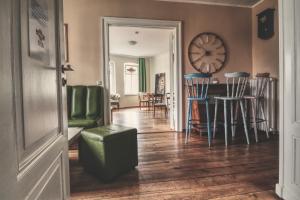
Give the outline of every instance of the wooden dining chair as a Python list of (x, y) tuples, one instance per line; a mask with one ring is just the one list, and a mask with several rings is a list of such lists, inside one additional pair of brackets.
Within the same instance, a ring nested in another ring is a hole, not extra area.
[[(227, 127), (228, 129), (227, 112), (227, 103), (230, 103), (230, 122), (231, 127), (232, 137), (235, 137), (236, 122), (235, 118), (237, 115), (238, 107), (239, 105), (242, 113), (242, 115), (243, 121), (246, 139), (248, 144), (250, 144), (249, 139), (247, 126), (245, 109), (243, 105), (244, 93), (248, 84), (250, 74), (246, 72), (234, 72), (232, 73), (225, 73), (226, 82), (227, 86), (227, 96), (214, 97), (215, 99), (215, 110), (214, 121), (213, 136), (215, 137), (216, 133), (217, 119), (218, 109), (218, 105), (219, 101), (223, 101), (224, 105), (224, 118), (225, 140), (225, 145), (228, 146), (228, 132)], [(234, 115), (234, 103), (236, 103), (235, 116)]]
[(197, 102), (199, 107), (201, 104), (199, 103), (204, 102), (206, 106), (207, 128), (208, 136), (208, 140), (209, 148), (211, 145), (211, 126), (209, 112), (209, 99), (207, 95), (210, 82), (211, 74), (210, 74), (191, 73), (193, 74), (190, 74), (184, 75), (185, 80), (187, 89), (187, 105), (188, 105), (186, 121), (186, 132), (185, 143), (187, 143), (189, 138), (190, 138), (191, 132), (192, 129), (194, 124), (193, 123), (192, 115), (193, 109), (192, 109), (194, 101), (195, 102)]
[[(266, 87), (270, 78), (270, 74), (268, 73), (257, 73), (256, 77), (254, 85), (255, 85), (255, 90), (253, 91), (253, 95), (248, 95), (244, 96), (245, 101), (246, 99), (246, 105), (248, 100), (250, 102), (252, 113), (252, 118), (250, 121), (251, 124), (253, 124), (255, 135), (256, 142), (258, 142), (258, 140), (257, 125), (260, 123), (264, 123), (267, 138), (269, 138), (269, 129), (267, 120), (265, 115), (263, 103), (264, 103)], [(261, 114), (259, 115), (263, 118), (258, 118), (257, 114)]]
[(148, 109), (149, 111), (149, 98), (147, 94), (145, 93), (140, 92), (138, 96), (139, 100), (139, 107), (141, 111), (142, 107), (145, 107), (145, 105)]
[(166, 95), (160, 94), (155, 94), (153, 100), (153, 116), (155, 119), (157, 109), (164, 110), (165, 116), (166, 119), (168, 115), (168, 111), (167, 102), (165, 96)]

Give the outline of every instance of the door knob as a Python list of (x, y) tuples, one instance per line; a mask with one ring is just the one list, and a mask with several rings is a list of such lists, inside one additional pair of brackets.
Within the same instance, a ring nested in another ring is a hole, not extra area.
[(67, 84), (67, 80), (64, 78), (62, 78), (62, 86), (66, 86)]
[(74, 70), (70, 64), (64, 64), (60, 67), (62, 67), (62, 73), (64, 73), (66, 71), (74, 71)]

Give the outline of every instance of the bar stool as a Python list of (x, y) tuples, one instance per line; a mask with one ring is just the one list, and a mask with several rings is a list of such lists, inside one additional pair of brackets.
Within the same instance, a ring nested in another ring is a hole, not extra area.
[(217, 122), (217, 117), (218, 105), (219, 101), (223, 101), (224, 105), (224, 118), (225, 140), (225, 145), (228, 146), (228, 134), (227, 129), (228, 125), (227, 118), (227, 102), (231, 103), (230, 104), (231, 124), (232, 137), (235, 137), (236, 121), (238, 121), (234, 119), (233, 108), (235, 102), (236, 104), (235, 115), (235, 119), (237, 116), (237, 112), (239, 104), (241, 109), (244, 127), (246, 139), (248, 144), (250, 144), (249, 139), (246, 118), (245, 109), (243, 105), (244, 94), (249, 78), (250, 74), (245, 72), (234, 72), (232, 73), (225, 73), (227, 88), (227, 96), (223, 97), (215, 97), (215, 109), (214, 124), (213, 135), (215, 138)]
[[(268, 123), (266, 119), (263, 105), (265, 92), (266, 91), (266, 87), (270, 77), (270, 73), (257, 73), (256, 77), (254, 85), (255, 85), (255, 89), (253, 92), (254, 95), (248, 95), (244, 96), (247, 105), (247, 101), (251, 101), (250, 102), (252, 113), (252, 120), (250, 120), (250, 123), (253, 124), (255, 135), (256, 142), (258, 142), (257, 125), (260, 123), (264, 123), (267, 138), (269, 138), (269, 130)], [(257, 115), (258, 114), (262, 115), (262, 119), (258, 118)]]
[(185, 143), (187, 143), (189, 138), (191, 134), (191, 129), (193, 128), (192, 109), (193, 102), (204, 102), (206, 106), (207, 127), (208, 135), (208, 140), (209, 148), (211, 145), (211, 128), (209, 112), (209, 99), (207, 95), (208, 90), (210, 82), (211, 74), (210, 74), (191, 73), (193, 74), (188, 74), (184, 76), (186, 82), (188, 95), (187, 96), (187, 103), (188, 105), (186, 121), (186, 134)]

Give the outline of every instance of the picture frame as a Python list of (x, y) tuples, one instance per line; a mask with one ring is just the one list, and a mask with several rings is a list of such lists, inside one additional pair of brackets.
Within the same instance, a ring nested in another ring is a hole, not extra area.
[(164, 95), (165, 93), (166, 80), (165, 79), (165, 73), (159, 73), (155, 75), (155, 94), (157, 94)]
[(257, 15), (258, 30), (257, 34), (258, 38), (265, 40), (269, 39), (273, 37), (275, 33), (274, 27), (274, 23), (275, 9), (270, 8), (263, 11)]
[(47, 0), (29, 0), (28, 3), (28, 27), (29, 43), (28, 41), (29, 49), (29, 56), (33, 59), (40, 62), (45, 64), (46, 65), (50, 65), (50, 40), (51, 40), (49, 32), (50, 28), (49, 20), (50, 16), (49, 9), (49, 1)]

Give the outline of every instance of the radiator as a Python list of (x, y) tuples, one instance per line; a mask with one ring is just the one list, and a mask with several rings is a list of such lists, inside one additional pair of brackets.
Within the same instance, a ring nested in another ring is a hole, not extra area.
[[(274, 133), (278, 132), (279, 128), (279, 113), (278, 115), (279, 107), (278, 84), (278, 80), (274, 78), (270, 78), (266, 86), (264, 98), (264, 109), (268, 124), (269, 128), (269, 131)], [(251, 94), (255, 94), (256, 87), (255, 80), (250, 80), (250, 92)], [(261, 130), (265, 130), (264, 124), (260, 123), (259, 125), (258, 123), (258, 129)], [(262, 118), (260, 111), (258, 117), (262, 119)]]

